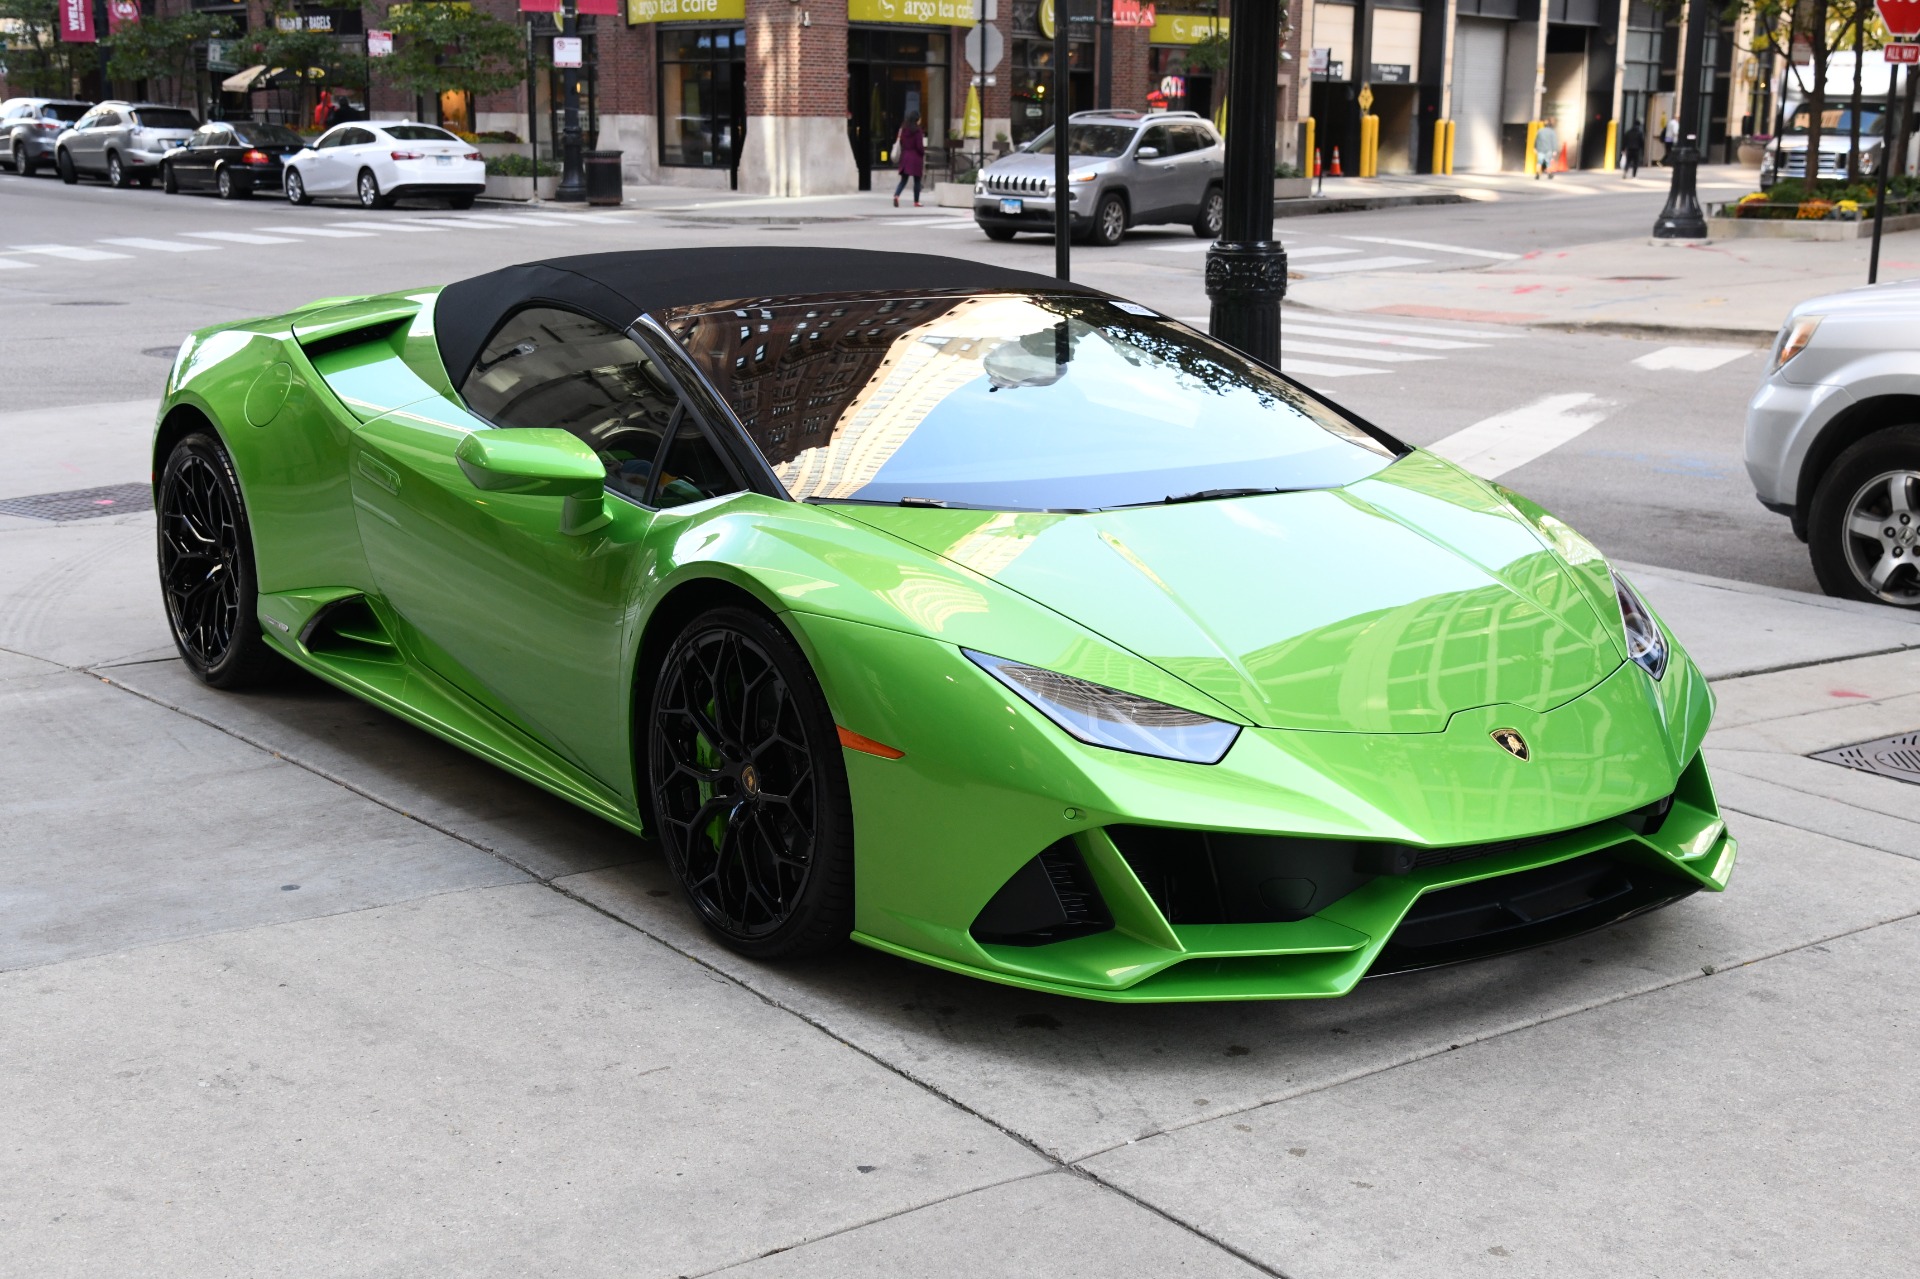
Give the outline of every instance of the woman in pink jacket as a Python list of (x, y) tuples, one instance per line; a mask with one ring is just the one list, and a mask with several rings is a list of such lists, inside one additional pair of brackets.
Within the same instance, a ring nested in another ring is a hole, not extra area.
[(894, 206), (899, 207), (900, 196), (910, 177), (913, 184), (913, 207), (920, 207), (921, 185), (924, 172), (926, 151), (926, 137), (920, 123), (920, 113), (914, 112), (909, 114), (898, 135), (896, 146), (899, 179), (893, 199)]

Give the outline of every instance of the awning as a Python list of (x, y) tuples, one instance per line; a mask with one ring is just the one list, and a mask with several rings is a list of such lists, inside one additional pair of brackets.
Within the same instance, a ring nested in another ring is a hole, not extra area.
[(224, 79), (221, 86), (223, 91), (237, 93), (249, 91), (267, 69), (264, 65), (256, 65), (241, 71)]

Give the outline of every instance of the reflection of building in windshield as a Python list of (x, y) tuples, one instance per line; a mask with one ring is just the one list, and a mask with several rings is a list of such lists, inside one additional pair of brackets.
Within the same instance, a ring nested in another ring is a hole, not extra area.
[(1052, 316), (1022, 297), (992, 296), (963, 299), (912, 329), (898, 334), (868, 382), (846, 406), (824, 447), (810, 448), (774, 469), (791, 493), (825, 499), (850, 497), (866, 487), (927, 416), (950, 394), (981, 376), (984, 359), (1009, 339), (1046, 321), (1050, 337)]

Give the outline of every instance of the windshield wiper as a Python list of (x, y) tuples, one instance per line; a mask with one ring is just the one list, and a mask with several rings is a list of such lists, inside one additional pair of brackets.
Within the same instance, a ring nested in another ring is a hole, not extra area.
[(1166, 505), (1300, 491), (1292, 489), (1273, 487), (1227, 487), (1201, 490), (1178, 495), (1170, 495), (1157, 502), (1138, 503), (1134, 505)]

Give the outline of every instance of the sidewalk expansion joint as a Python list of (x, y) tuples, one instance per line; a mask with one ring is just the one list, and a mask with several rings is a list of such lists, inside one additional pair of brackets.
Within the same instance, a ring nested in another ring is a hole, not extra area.
[[(1832, 666), (1863, 659), (1909, 652), (1920, 645), (1920, 637), (1913, 643), (1850, 654), (1840, 657), (1817, 658), (1771, 666), (1753, 668), (1712, 676), (1709, 682), (1718, 684), (1734, 680), (1824, 666)], [(1775, 721), (1757, 720), (1752, 724), (1763, 724)], [(1778, 717), (1782, 719), (1794, 717), (1790, 715)]]
[(844, 1036), (812, 1014), (788, 1004), (708, 960), (585, 897), (506, 854), (456, 830), (430, 820), (325, 769), (277, 749), (246, 734), (83, 667), (63, 667), (206, 726), (284, 762), (304, 770), (419, 825), (494, 857), (535, 883), (630, 930), (693, 963), (772, 1008), (806, 1024), (881, 1068), (985, 1125), (1044, 1160), (1054, 1170), (1081, 1177), (1144, 1208), (1195, 1237), (1231, 1255), (1274, 1279), (1289, 1279), (1283, 1273), (1172, 1214), (1106, 1182), (1089, 1171), (1049, 1151), (1025, 1135), (951, 1095), (941, 1087)]

